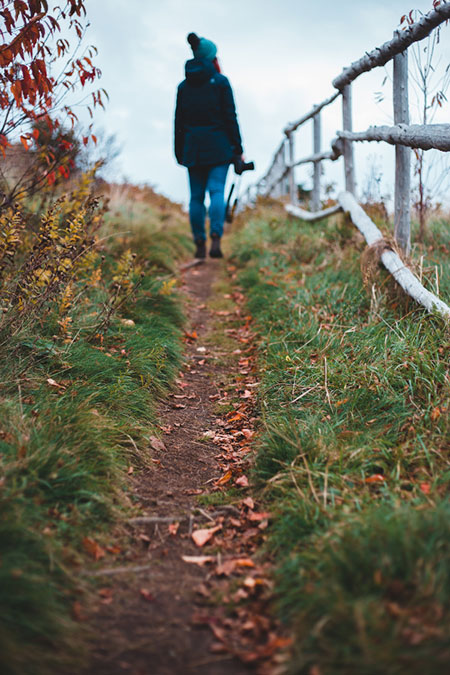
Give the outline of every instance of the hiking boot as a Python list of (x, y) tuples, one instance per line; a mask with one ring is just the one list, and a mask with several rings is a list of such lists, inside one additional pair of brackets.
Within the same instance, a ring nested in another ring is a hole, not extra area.
[(205, 240), (202, 240), (198, 239), (200, 240), (195, 240), (196, 248), (195, 252), (194, 257), (198, 259), (204, 259), (206, 256), (206, 244)]
[(212, 235), (211, 236), (211, 242), (210, 257), (213, 258), (222, 258), (223, 256), (220, 246), (220, 242), (221, 238), (218, 234), (214, 234)]

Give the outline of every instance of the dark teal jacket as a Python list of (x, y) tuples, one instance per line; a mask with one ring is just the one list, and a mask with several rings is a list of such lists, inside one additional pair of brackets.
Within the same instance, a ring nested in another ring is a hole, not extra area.
[(212, 166), (231, 163), (234, 157), (242, 155), (243, 150), (232, 90), (228, 79), (216, 71), (212, 63), (198, 59), (192, 59), (186, 62), (185, 71), (186, 79), (178, 86), (175, 116), (175, 155), (179, 164), (189, 167), (208, 165)]

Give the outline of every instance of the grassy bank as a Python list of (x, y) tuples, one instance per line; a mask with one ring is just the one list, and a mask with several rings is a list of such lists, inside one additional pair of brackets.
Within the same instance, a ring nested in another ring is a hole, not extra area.
[[(10, 213), (8, 222), (21, 222), (15, 231), (16, 241), (2, 239), (2, 322), (0, 326), (0, 668), (3, 674), (19, 675), (60, 671), (64, 654), (70, 661), (79, 651), (80, 591), (79, 573), (88, 558), (107, 561), (122, 552), (108, 546), (108, 531), (119, 511), (129, 508), (125, 480), (129, 466), (142, 466), (148, 459), (149, 438), (154, 432), (156, 399), (170, 386), (180, 364), (183, 316), (171, 273), (177, 262), (190, 251), (185, 220), (181, 210), (148, 189), (103, 187), (110, 200), (108, 211), (93, 203), (86, 208), (86, 185), (65, 200), (53, 215), (34, 213), (23, 206), (21, 215)], [(81, 238), (91, 230), (94, 234), (83, 243)]]
[[(356, 673), (360, 674), (441, 673), (450, 661), (450, 568), (450, 505), (448, 499), (449, 463), (449, 351), (448, 328), (397, 293), (387, 275), (381, 270), (371, 277), (365, 290), (359, 263), (364, 243), (342, 216), (313, 225), (286, 218), (281, 208), (261, 206), (233, 237), (234, 257), (259, 337), (260, 402), (263, 424), (253, 478), (274, 515), (269, 546), (275, 558), (278, 605), (282, 619), (292, 627), (296, 636), (290, 672), (300, 674)], [(441, 297), (450, 298), (450, 275), (446, 265), (450, 245), (448, 224), (434, 223), (426, 244), (416, 257), (423, 253), (422, 270), (426, 286), (435, 291), (437, 268)]]

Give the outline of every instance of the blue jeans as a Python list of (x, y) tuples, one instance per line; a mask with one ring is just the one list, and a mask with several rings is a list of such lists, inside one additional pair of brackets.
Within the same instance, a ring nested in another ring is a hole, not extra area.
[(210, 223), (210, 235), (215, 235), (222, 236), (225, 212), (224, 190), (229, 164), (214, 166), (201, 166), (189, 168), (190, 198), (189, 213), (191, 226), (194, 240), (206, 240), (205, 222), (206, 210), (204, 203), (206, 192), (209, 191), (210, 201), (209, 213)]

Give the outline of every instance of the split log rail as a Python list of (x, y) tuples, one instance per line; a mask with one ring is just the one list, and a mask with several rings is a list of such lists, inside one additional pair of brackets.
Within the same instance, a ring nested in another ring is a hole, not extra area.
[[(383, 239), (382, 234), (358, 204), (356, 198), (353, 143), (364, 141), (386, 142), (395, 146), (394, 236), (399, 247), (406, 255), (410, 253), (411, 167), (411, 148), (426, 150), (435, 149), (445, 152), (450, 151), (450, 124), (410, 125), (408, 95), (408, 47), (426, 37), (439, 26), (450, 19), (450, 1), (446, 1), (436, 7), (418, 21), (401, 31), (395, 31), (393, 38), (344, 69), (332, 82), (336, 92), (284, 129), (284, 138), (276, 150), (267, 173), (254, 185), (250, 185), (243, 197), (242, 204), (252, 204), (259, 195), (277, 198), (288, 196), (290, 202), (286, 207), (288, 212), (305, 220), (316, 221), (339, 211), (347, 212), (370, 246)], [(364, 131), (353, 132), (351, 83), (363, 73), (384, 65), (393, 59), (393, 102), (394, 126), (373, 126)], [(450, 319), (450, 308), (439, 298), (425, 289), (397, 254), (387, 246), (381, 257), (381, 261), (405, 291), (430, 311), (436, 311)], [(337, 161), (341, 156), (344, 161), (345, 191), (338, 196), (338, 204), (325, 210), (320, 210), (322, 161)], [(329, 150), (321, 149), (321, 111), (340, 97), (342, 102), (342, 129), (338, 130)], [(312, 212), (299, 208), (295, 172), (296, 167), (304, 164), (313, 164), (313, 186), (310, 203)], [(313, 120), (313, 155), (295, 160), (295, 132), (309, 120)]]

